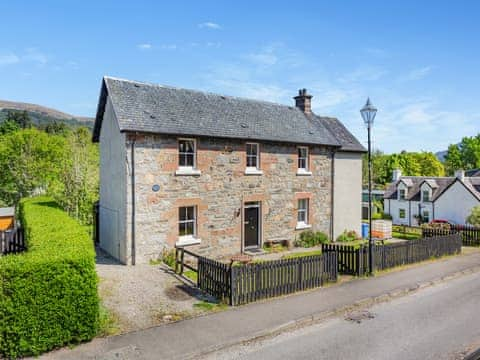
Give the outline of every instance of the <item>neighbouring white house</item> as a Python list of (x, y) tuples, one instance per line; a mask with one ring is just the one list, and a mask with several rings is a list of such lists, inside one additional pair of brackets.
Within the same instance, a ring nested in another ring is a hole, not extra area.
[(420, 218), (422, 223), (429, 222), (433, 220), (445, 220), (457, 224), (464, 224), (473, 207), (480, 205), (480, 176), (465, 176), (465, 172), (461, 170), (457, 171), (454, 177), (428, 177), (402, 176), (400, 170), (394, 170), (392, 182), (385, 193), (384, 200), (385, 213), (390, 214), (394, 224), (417, 226)]

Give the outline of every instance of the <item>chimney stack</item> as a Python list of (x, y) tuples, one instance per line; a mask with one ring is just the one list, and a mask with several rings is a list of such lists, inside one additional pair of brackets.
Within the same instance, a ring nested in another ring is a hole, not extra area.
[(298, 95), (294, 97), (295, 101), (295, 106), (305, 113), (307, 114), (311, 114), (312, 112), (311, 107), (311, 103), (312, 95), (308, 94), (306, 89), (304, 88), (299, 90), (299, 94)]
[(464, 170), (459, 170), (455, 171), (455, 177), (461, 181), (463, 182), (465, 178), (465, 174)]
[(400, 169), (395, 169), (394, 171), (393, 169), (392, 180), (394, 182), (395, 182), (399, 180), (401, 178), (402, 174)]

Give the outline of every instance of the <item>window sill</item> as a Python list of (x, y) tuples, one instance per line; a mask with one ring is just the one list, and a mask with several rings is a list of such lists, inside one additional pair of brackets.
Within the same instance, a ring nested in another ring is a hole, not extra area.
[(192, 245), (196, 245), (201, 243), (201, 239), (190, 236), (181, 236), (183, 237), (179, 237), (179, 238), (175, 245), (178, 247), (180, 247)]
[(296, 224), (295, 230), (299, 230), (308, 229), (312, 227), (312, 225), (304, 223), (297, 223), (297, 226)]
[(199, 176), (201, 175), (201, 171), (197, 169), (189, 168), (180, 168), (176, 170), (175, 175), (178, 176)]
[(263, 175), (263, 171), (259, 169), (255, 168), (247, 168), (245, 171), (245, 175)]
[(304, 169), (297, 169), (297, 171), (296, 175), (299, 176), (312, 176), (312, 172), (310, 171), (308, 171)]

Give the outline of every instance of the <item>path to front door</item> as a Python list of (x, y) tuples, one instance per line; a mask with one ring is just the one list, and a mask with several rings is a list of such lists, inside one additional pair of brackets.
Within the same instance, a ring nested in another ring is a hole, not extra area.
[(260, 202), (247, 202), (244, 206), (244, 249), (248, 249), (255, 248), (260, 246), (261, 223), (260, 221), (261, 207)]

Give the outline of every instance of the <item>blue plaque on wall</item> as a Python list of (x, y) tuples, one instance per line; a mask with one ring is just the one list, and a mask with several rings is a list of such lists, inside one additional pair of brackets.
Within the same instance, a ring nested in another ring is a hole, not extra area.
[(158, 192), (160, 190), (160, 186), (157, 184), (156, 184), (152, 186), (152, 191), (154, 192)]

